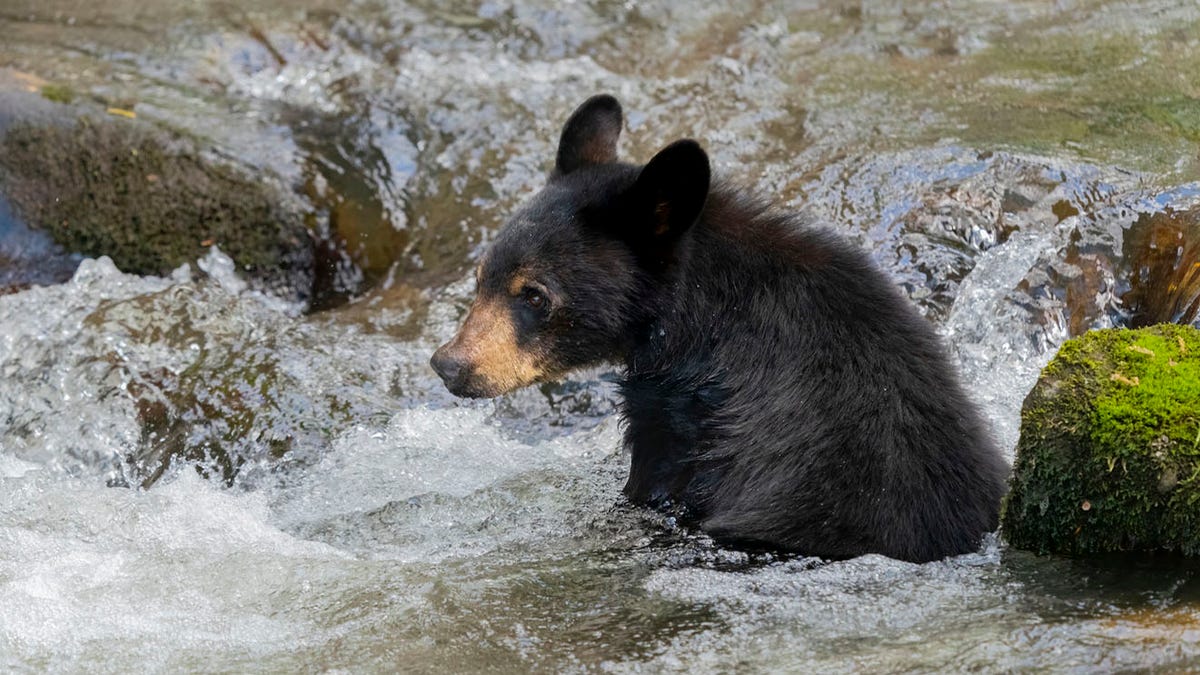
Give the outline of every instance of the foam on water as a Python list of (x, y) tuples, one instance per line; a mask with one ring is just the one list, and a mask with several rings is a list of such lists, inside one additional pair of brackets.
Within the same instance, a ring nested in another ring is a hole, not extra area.
[[(24, 666), (79, 666), (94, 671), (120, 672), (136, 662), (141, 669), (288, 667), (333, 650), (329, 664), (339, 663), (334, 646), (348, 640), (355, 649), (380, 647), (375, 637), (354, 645), (357, 629), (344, 614), (362, 614), (357, 621), (378, 622), (400, 613), (425, 611), (438, 560), (491, 556), (498, 563), (505, 547), (568, 536), (581, 526), (580, 509), (604, 512), (617, 495), (592, 477), (612, 473), (604, 467), (616, 443), (611, 424), (574, 438), (526, 443), (506, 438), (484, 411), (475, 409), (413, 410), (403, 412), (379, 429), (354, 428), (336, 440), (329, 457), (282, 484), (250, 491), (229, 490), (185, 470), (149, 491), (107, 488), (93, 478), (77, 478), (40, 470), (37, 465), (0, 453), (0, 648), (0, 652), (19, 655)], [(416, 576), (427, 580), (409, 587), (404, 580)]]
[(294, 590), (296, 570), (305, 570), (311, 582), (336, 573), (346, 556), (325, 545), (295, 539), (268, 523), (268, 508), (263, 495), (229, 492), (188, 473), (152, 492), (104, 489), (93, 481), (34, 474), (23, 478), (0, 478), (0, 595), (0, 639), (4, 652), (22, 654), (27, 663), (119, 671), (134, 661), (152, 669), (200, 666), (210, 653), (253, 655), (309, 639), (314, 627), (302, 616), (279, 612), (278, 595)]
[(83, 260), (71, 281), (63, 285), (32, 288), (0, 299), (0, 394), (0, 409), (8, 414), (0, 418), (0, 449), (9, 455), (72, 472), (112, 469), (111, 462), (134, 444), (138, 434), (127, 399), (112, 395), (113, 383), (96, 387), (80, 386), (86, 376), (103, 383), (109, 374), (105, 363), (96, 361), (98, 341), (106, 338), (87, 332), (83, 321), (99, 304), (162, 290), (170, 284), (165, 280), (122, 275), (107, 258)]
[(612, 473), (606, 466), (619, 446), (614, 421), (589, 430), (549, 440), (525, 440), (508, 437), (498, 421), (479, 408), (431, 410), (423, 407), (399, 413), (381, 428), (356, 428), (341, 436), (321, 462), (305, 471), (298, 481), (277, 496), (276, 509), (279, 520), (290, 528), (368, 556), (431, 564), (451, 556), (478, 555), (513, 542), (570, 534), (578, 522), (562, 510), (581, 506), (562, 502), (566, 492), (603, 508), (615, 501), (617, 485), (600, 483)]

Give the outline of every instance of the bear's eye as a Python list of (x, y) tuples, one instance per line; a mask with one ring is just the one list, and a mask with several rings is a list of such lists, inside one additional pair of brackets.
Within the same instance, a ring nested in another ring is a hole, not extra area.
[(524, 302), (530, 307), (536, 310), (541, 310), (546, 306), (547, 302), (545, 297), (538, 289), (528, 288), (524, 290)]

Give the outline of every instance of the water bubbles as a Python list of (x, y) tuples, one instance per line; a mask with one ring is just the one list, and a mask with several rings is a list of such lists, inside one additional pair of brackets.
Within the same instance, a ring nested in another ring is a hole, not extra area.
[(247, 283), (238, 275), (235, 264), (232, 259), (220, 251), (219, 247), (212, 245), (207, 255), (197, 260), (196, 264), (198, 268), (205, 272), (227, 292), (233, 295), (238, 295), (248, 288)]
[(0, 479), (21, 478), (30, 472), (37, 471), (41, 469), (40, 465), (30, 462), (26, 462), (16, 458), (4, 454), (0, 454)]

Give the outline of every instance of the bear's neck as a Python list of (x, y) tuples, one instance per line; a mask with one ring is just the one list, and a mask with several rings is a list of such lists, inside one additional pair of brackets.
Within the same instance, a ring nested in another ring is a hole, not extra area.
[(804, 235), (795, 217), (770, 209), (765, 203), (723, 183), (716, 183), (697, 222), (680, 238), (671, 267), (647, 281), (642, 296), (634, 302), (638, 309), (637, 320), (629, 333), (633, 338), (624, 358), (628, 377), (667, 376), (682, 363), (696, 363), (697, 350), (709, 349), (715, 339), (726, 342), (754, 328), (738, 321), (754, 297), (772, 293), (795, 272), (796, 252), (778, 249), (778, 242), (789, 242)]

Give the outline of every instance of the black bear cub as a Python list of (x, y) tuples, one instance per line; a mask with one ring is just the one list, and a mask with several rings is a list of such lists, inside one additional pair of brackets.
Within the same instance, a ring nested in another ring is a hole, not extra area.
[(832, 233), (807, 227), (799, 220), (710, 177), (709, 157), (694, 140), (677, 140), (642, 166), (617, 161), (616, 146), (623, 122), (621, 108), (611, 96), (596, 96), (583, 103), (566, 122), (548, 183), (502, 229), (477, 270), (478, 294), (459, 333), (434, 353), (432, 365), (454, 395), (489, 398), (599, 362), (616, 361), (625, 365), (620, 387), (631, 467), (625, 494), (635, 503), (679, 506), (716, 540), (836, 559), (875, 552), (908, 561), (928, 561), (976, 550), (984, 534), (995, 529), (1008, 468), (968, 399), (933, 329), (864, 253)]

